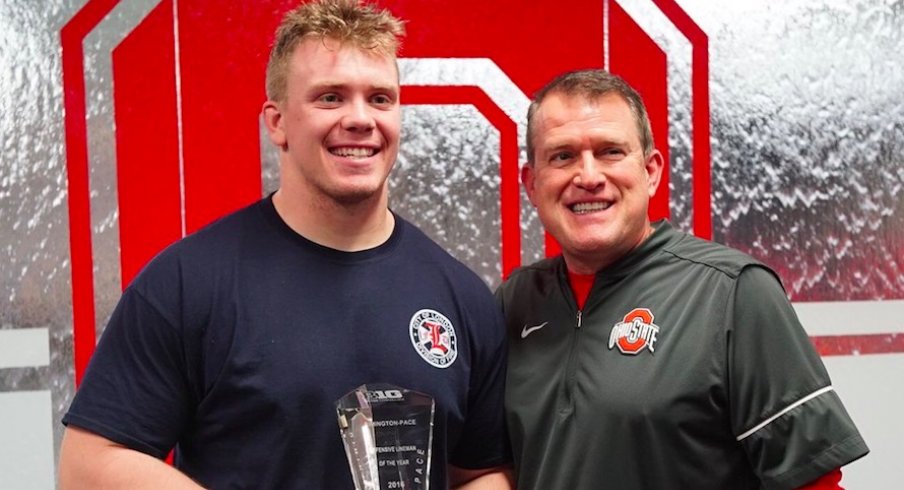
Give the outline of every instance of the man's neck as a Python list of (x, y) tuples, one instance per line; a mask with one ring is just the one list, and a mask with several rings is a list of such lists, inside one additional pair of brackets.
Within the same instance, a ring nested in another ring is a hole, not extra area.
[(306, 194), (293, 193), (282, 188), (273, 195), (274, 207), (281, 218), (295, 232), (311, 241), (329, 248), (350, 252), (365, 250), (376, 247), (388, 240), (395, 226), (395, 218), (388, 209), (386, 191), (382, 192), (372, 198), (353, 204), (344, 204), (326, 199), (316, 199)]

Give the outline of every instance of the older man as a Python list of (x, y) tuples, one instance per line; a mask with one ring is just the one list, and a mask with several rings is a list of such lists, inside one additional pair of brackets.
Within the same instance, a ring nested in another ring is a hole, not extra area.
[(838, 488), (839, 468), (869, 451), (839, 399), (818, 356), (797, 319), (777, 277), (770, 269), (743, 253), (676, 231), (666, 221), (650, 224), (647, 207), (660, 182), (664, 158), (655, 150), (646, 111), (638, 94), (621, 79), (599, 69), (564, 74), (538, 92), (528, 112), (528, 163), (522, 170), (523, 185), (545, 228), (561, 244), (562, 255), (517, 270), (496, 292), (505, 312), (510, 345), (506, 408), (519, 489), (721, 490), (755, 489)]

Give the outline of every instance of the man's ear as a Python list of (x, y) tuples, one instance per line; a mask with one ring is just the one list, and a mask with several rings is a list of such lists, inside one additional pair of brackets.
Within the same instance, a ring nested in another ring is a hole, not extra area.
[(662, 155), (658, 150), (654, 149), (645, 159), (644, 166), (648, 179), (648, 195), (652, 198), (655, 194), (661, 181), (662, 174), (664, 166), (664, 160)]
[(284, 123), (279, 104), (271, 100), (267, 100), (262, 107), (262, 115), (264, 123), (267, 129), (270, 140), (275, 145), (281, 148), (285, 148), (287, 144), (287, 139), (283, 125)]
[(521, 181), (528, 197), (532, 205), (536, 207), (537, 205), (534, 199), (535, 189), (535, 170), (532, 163), (528, 162), (523, 165), (521, 169)]

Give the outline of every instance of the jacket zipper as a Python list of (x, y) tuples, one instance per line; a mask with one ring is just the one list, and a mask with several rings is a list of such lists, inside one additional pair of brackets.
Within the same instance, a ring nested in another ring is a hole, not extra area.
[(564, 382), (563, 395), (559, 408), (559, 413), (563, 415), (572, 413), (574, 405), (573, 399), (576, 371), (576, 359), (579, 339), (579, 335), (582, 324), (582, 311), (579, 309), (576, 314), (576, 321), (573, 333), (571, 349), (566, 369), (566, 373)]

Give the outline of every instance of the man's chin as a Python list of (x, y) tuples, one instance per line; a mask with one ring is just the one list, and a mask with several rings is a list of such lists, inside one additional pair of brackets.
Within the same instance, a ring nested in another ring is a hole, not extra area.
[(563, 230), (566, 240), (562, 241), (571, 244), (576, 251), (591, 252), (602, 247), (611, 247), (616, 238), (613, 232), (613, 227), (608, 223), (595, 223), (576, 226), (572, 226)]
[(617, 244), (611, 239), (606, 237), (587, 237), (579, 240), (572, 240), (565, 242), (560, 242), (562, 248), (574, 256), (589, 257), (593, 257), (601, 255), (608, 255)]
[(332, 200), (338, 204), (347, 207), (355, 206), (380, 199), (381, 195), (382, 187), (375, 189), (363, 188), (355, 189), (351, 189), (329, 193)]

